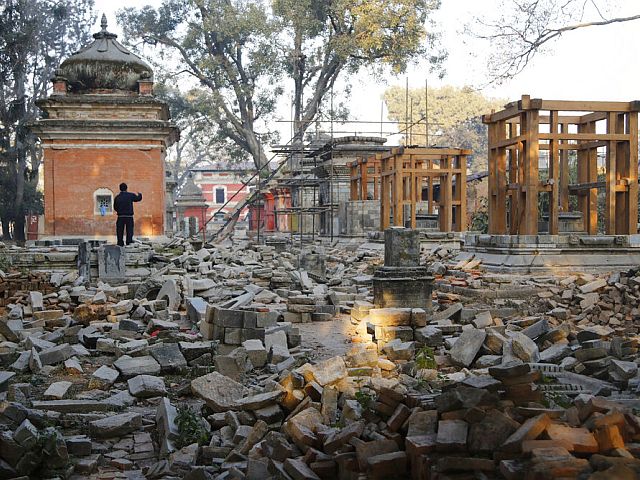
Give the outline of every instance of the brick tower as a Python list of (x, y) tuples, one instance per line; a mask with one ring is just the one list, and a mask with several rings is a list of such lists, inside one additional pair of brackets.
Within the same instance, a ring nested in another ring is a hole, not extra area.
[(37, 103), (44, 113), (43, 118), (32, 124), (32, 130), (40, 137), (44, 153), (45, 235), (52, 237), (109, 237), (115, 235), (115, 216), (113, 201), (121, 182), (127, 182), (130, 191), (143, 193), (143, 201), (135, 205), (135, 235), (153, 237), (163, 235), (165, 226), (165, 170), (164, 161), (166, 150), (178, 137), (178, 130), (171, 122), (167, 105), (152, 96), (152, 71), (148, 64), (116, 41), (117, 35), (108, 32), (106, 18), (103, 14), (100, 32), (93, 35), (94, 41), (62, 62), (53, 79), (53, 93)]

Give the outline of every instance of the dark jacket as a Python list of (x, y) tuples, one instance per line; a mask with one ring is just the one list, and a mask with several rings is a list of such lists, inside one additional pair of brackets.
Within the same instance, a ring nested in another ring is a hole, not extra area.
[(142, 193), (135, 194), (127, 191), (123, 191), (116, 196), (114, 200), (114, 209), (118, 216), (134, 216), (133, 202), (138, 202), (142, 200)]

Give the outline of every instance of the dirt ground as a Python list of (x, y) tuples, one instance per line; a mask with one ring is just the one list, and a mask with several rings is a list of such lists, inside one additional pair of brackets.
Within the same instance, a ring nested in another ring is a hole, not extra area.
[(315, 351), (311, 354), (312, 358), (320, 360), (340, 355), (344, 355), (352, 346), (350, 338), (355, 334), (355, 326), (351, 324), (350, 316), (346, 315), (338, 315), (334, 320), (326, 322), (318, 322), (295, 324), (294, 326), (299, 328), (302, 338), (302, 345), (307, 348), (311, 348)]

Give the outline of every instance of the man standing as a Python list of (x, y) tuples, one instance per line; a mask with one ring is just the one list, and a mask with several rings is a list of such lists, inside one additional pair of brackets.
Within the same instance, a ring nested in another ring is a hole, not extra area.
[(126, 183), (122, 183), (119, 185), (120, 193), (114, 198), (114, 209), (118, 216), (116, 224), (117, 244), (120, 246), (124, 246), (123, 237), (124, 231), (126, 226), (126, 245), (133, 243), (134, 217), (133, 202), (138, 202), (142, 200), (142, 193), (135, 194), (127, 191), (128, 187)]

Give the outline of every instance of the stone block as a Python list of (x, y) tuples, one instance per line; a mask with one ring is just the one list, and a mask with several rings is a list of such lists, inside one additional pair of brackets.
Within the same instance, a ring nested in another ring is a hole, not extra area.
[(163, 378), (150, 375), (138, 375), (128, 380), (128, 384), (129, 392), (135, 397), (140, 398), (144, 398), (162, 396), (167, 393)]
[(125, 248), (115, 245), (103, 245), (97, 249), (98, 263), (99, 278), (103, 280), (122, 281), (126, 278), (126, 253)]
[(135, 431), (142, 426), (142, 416), (138, 413), (125, 413), (114, 415), (98, 420), (93, 421), (89, 423), (89, 431), (92, 438), (97, 439), (103, 439), (123, 436)]
[(521, 450), (523, 441), (536, 439), (543, 432), (544, 432), (550, 423), (550, 418), (547, 414), (543, 413), (527, 420), (504, 442), (500, 449), (503, 451), (511, 453), (519, 453)]
[(486, 333), (482, 330), (474, 329), (470, 329), (464, 331), (456, 341), (450, 352), (452, 362), (457, 365), (466, 367), (470, 366), (478, 353), (486, 337)]
[(237, 402), (246, 395), (247, 391), (244, 386), (225, 376), (217, 372), (214, 372), (198, 378), (191, 381), (191, 388), (193, 393), (203, 399), (214, 412), (225, 412), (234, 408)]
[(468, 430), (468, 423), (462, 420), (442, 420), (438, 422), (438, 428), (436, 440), (436, 449), (440, 452), (458, 452), (465, 451), (466, 449)]
[(372, 324), (378, 326), (411, 326), (411, 314), (412, 310), (409, 308), (383, 308), (379, 309), (374, 309), (370, 310), (368, 320)]
[(385, 248), (384, 265), (388, 267), (417, 267), (420, 263), (420, 233), (418, 230), (396, 227), (392, 227), (384, 231)]
[(252, 364), (256, 368), (262, 368), (266, 364), (267, 358), (267, 351), (260, 340), (254, 339), (243, 341), (242, 345), (245, 349), (248, 357)]

